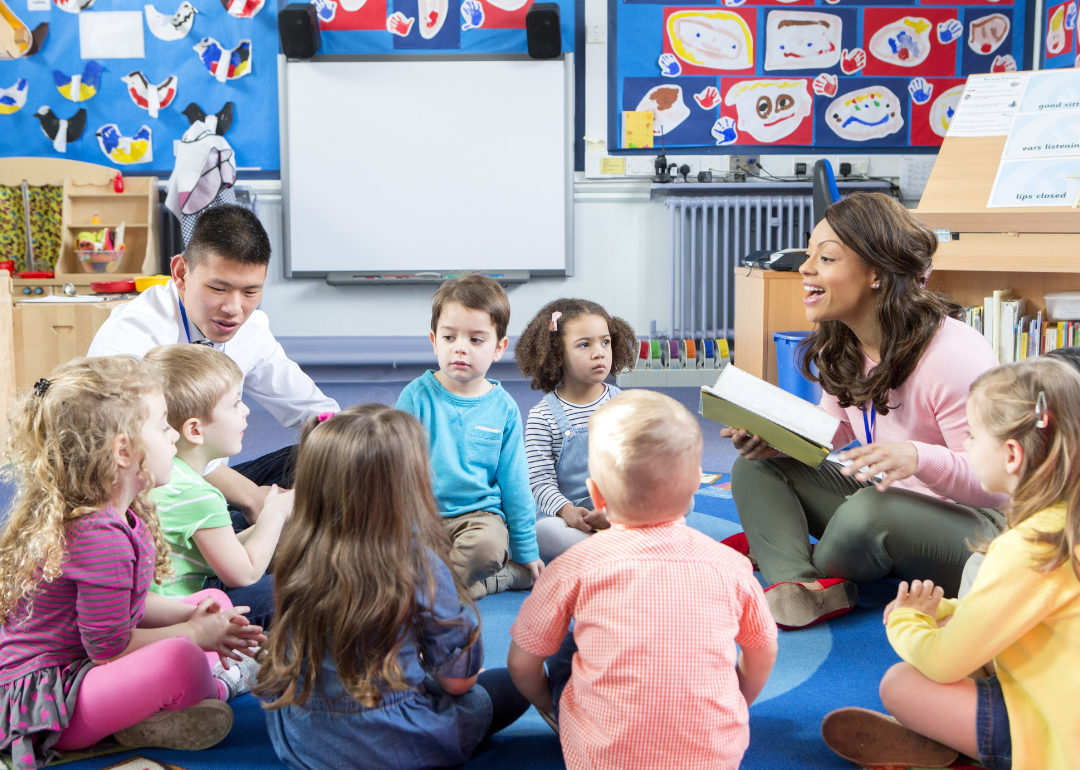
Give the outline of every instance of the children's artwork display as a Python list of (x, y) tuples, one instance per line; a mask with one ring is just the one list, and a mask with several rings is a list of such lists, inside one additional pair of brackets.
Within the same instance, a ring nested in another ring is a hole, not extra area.
[[(652, 110), (655, 146), (704, 152), (728, 153), (736, 146), (886, 150), (904, 148), (932, 149), (941, 145), (968, 75), (1021, 70), (1024, 58), (1026, 0), (703, 0), (678, 4), (665, 0), (609, 0), (609, 146), (614, 150), (640, 151), (641, 144), (626, 145), (623, 116)], [(1077, 0), (1062, 5), (1055, 48), (1073, 67)]]
[(1041, 49), (1038, 53), (1041, 61), (1041, 69), (1074, 68), (1080, 60), (1080, 48), (1077, 44), (1077, 21), (1078, 13), (1077, 0), (1068, 0), (1056, 3), (1052, 0), (1047, 0), (1043, 5), (1041, 24)]
[[(52, 0), (48, 3), (0, 0), (0, 156), (60, 157), (168, 178), (176, 162), (175, 150), (190, 127), (183, 110), (194, 103), (212, 114), (230, 103), (233, 122), (229, 136), (238, 168), (274, 176), (280, 167), (276, 57), (279, 50), (276, 3), (251, 0)], [(10, 29), (11, 44), (3, 44), (5, 28)]]
[[(195, 103), (212, 114), (229, 104), (231, 158), (237, 170), (274, 177), (280, 170), (277, 12), (284, 3), (249, 0), (0, 0), (0, 156), (59, 157), (119, 167), (168, 178), (177, 160), (176, 152), (190, 131), (184, 108)], [(321, 30), (321, 55), (451, 54), (526, 54), (525, 16), (535, 0), (313, 0)], [(559, 0), (563, 52), (573, 52), (584, 1)], [(670, 103), (664, 125), (675, 123), (696, 107), (693, 94), (676, 89), (679, 97)], [(667, 104), (667, 92), (656, 93), (655, 109)]]

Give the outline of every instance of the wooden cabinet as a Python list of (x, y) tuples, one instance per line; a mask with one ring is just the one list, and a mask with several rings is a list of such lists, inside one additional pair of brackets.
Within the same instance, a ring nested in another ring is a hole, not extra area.
[(741, 369), (777, 385), (777, 358), (772, 336), (774, 332), (812, 330), (814, 325), (806, 319), (801, 275), (797, 272), (782, 272), (742, 268), (736, 268), (735, 273), (735, 326), (733, 363)]

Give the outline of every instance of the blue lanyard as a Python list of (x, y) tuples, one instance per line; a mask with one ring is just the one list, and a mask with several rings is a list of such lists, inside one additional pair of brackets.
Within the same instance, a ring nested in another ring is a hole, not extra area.
[(870, 408), (870, 414), (868, 419), (866, 406), (865, 404), (861, 407), (863, 415), (864, 426), (867, 438), (867, 443), (869, 444), (874, 442), (874, 437), (876, 430), (876, 410), (872, 405)]
[(182, 318), (183, 326), (189, 343), (192, 343), (188, 322), (188, 318), (182, 301), (178, 297), (179, 306)]

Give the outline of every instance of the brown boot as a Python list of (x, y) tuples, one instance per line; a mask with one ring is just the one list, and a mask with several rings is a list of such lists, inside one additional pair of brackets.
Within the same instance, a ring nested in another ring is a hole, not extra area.
[(216, 745), (228, 735), (233, 723), (233, 711), (227, 703), (214, 699), (207, 699), (186, 709), (175, 711), (160, 711), (147, 719), (114, 734), (115, 740), (122, 745), (133, 748), (150, 747), (184, 750), (201, 750)]
[(945, 768), (959, 757), (958, 751), (912, 731), (888, 715), (856, 707), (848, 707), (836, 710), (826, 715), (823, 720), (821, 730), (824, 741), (837, 754), (862, 767)]

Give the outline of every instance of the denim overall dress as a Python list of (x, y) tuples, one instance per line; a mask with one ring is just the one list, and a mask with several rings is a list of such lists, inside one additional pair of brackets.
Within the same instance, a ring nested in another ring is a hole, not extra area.
[[(574, 505), (590, 510), (594, 507), (585, 483), (588, 476), (588, 445), (589, 439), (587, 423), (576, 428), (572, 428), (559, 399), (554, 391), (545, 395), (543, 400), (548, 405), (557, 426), (562, 435), (562, 447), (555, 467), (558, 487), (561, 493)], [(607, 389), (612, 398), (623, 392), (618, 387), (608, 384)], [(540, 517), (545, 514), (538, 512)]]

